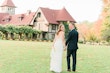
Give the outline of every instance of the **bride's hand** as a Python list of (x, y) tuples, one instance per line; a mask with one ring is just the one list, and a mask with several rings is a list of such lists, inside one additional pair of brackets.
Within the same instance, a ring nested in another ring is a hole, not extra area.
[(64, 51), (66, 51), (66, 48), (64, 48)]
[(66, 51), (66, 45), (64, 48), (64, 51)]

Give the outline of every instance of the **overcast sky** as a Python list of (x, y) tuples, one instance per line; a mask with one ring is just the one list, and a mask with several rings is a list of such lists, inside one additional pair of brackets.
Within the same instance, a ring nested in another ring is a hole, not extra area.
[[(81, 22), (86, 20), (91, 21), (89, 22), (95, 21), (97, 20), (99, 15), (100, 15), (102, 8), (102, 4), (101, 0), (12, 0), (16, 6), (17, 7), (16, 10), (16, 14), (23, 13), (24, 13), (28, 10), (31, 10), (35, 12), (40, 7), (47, 7), (53, 9), (60, 9), (64, 7), (65, 7), (72, 16), (77, 22)], [(4, 0), (0, 0), (0, 5), (2, 4)]]

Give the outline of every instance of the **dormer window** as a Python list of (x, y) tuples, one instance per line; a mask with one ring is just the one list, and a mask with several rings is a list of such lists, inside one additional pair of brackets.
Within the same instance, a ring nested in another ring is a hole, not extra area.
[(7, 20), (6, 18), (6, 22), (9, 22), (10, 21), (9, 17)]
[(22, 21), (24, 17), (24, 14), (22, 14), (18, 17), (20, 21)]
[(8, 22), (12, 19), (9, 18), (6, 18), (6, 19), (1, 20), (4, 22)]
[(41, 17), (41, 13), (39, 11), (37, 15), (38, 18)]
[(10, 21), (12, 17), (11, 16), (7, 16), (6, 18), (1, 21), (5, 22), (9, 22)]
[(37, 16), (34, 20), (34, 22), (37, 22)]
[(19, 20), (22, 21), (23, 17), (19, 17)]
[(4, 22), (5, 20), (6, 19), (1, 20)]

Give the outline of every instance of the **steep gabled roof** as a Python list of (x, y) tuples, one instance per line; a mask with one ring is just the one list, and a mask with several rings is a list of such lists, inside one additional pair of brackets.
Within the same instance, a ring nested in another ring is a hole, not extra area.
[(13, 0), (6, 0), (2, 3), (1, 7), (6, 6), (12, 7), (16, 7), (12, 1)]
[(69, 21), (76, 22), (72, 17), (67, 11), (65, 8), (64, 8), (60, 10), (55, 10), (47, 8), (40, 8), (44, 14), (44, 15), (49, 23), (58, 24), (58, 21)]
[(69, 21), (76, 22), (72, 17), (67, 11), (64, 7), (62, 10), (60, 10), (57, 16), (56, 20), (59, 21)]
[(40, 8), (42, 11), (45, 17), (48, 22), (54, 24), (58, 24), (58, 22), (57, 22), (55, 17), (56, 17), (55, 11), (51, 9), (47, 8)]

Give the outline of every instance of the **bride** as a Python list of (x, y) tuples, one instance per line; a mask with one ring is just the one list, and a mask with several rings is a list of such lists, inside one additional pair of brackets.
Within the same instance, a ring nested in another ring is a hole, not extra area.
[(64, 38), (65, 33), (65, 29), (63, 24), (60, 24), (58, 28), (58, 30), (55, 35), (55, 38), (54, 39), (52, 48), (51, 53), (50, 67), (50, 71), (57, 72), (55, 73), (60, 73), (62, 70), (62, 58), (63, 50), (65, 50), (65, 38), (64, 40), (65, 36)]

